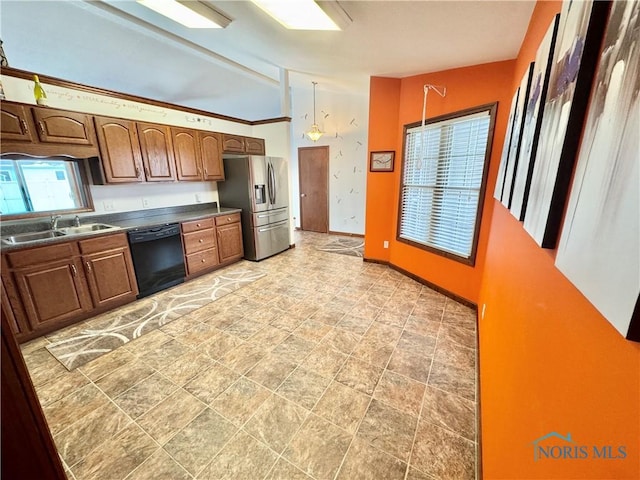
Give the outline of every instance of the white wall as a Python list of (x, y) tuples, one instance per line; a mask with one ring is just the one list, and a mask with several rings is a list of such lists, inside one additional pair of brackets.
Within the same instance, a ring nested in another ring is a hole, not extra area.
[(300, 216), (298, 162), (298, 148), (312, 146), (329, 146), (330, 163), (329, 168), (329, 231), (364, 235), (365, 201), (366, 186), (368, 131), (368, 113), (369, 99), (368, 84), (360, 93), (324, 92), (319, 84), (316, 91), (316, 120), (320, 128), (325, 134), (315, 144), (303, 134), (313, 125), (313, 92), (311, 82), (308, 89), (292, 88), (292, 106), (293, 114), (291, 130), (291, 150), (292, 210), (296, 227), (300, 227)]

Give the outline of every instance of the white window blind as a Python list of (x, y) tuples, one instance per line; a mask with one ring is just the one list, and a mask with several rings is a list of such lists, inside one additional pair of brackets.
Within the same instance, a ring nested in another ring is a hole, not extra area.
[(424, 127), (420, 126), (406, 129), (399, 237), (468, 259), (471, 258), (475, 233), (479, 196), (482, 185), (491, 119), (491, 109), (429, 124)]

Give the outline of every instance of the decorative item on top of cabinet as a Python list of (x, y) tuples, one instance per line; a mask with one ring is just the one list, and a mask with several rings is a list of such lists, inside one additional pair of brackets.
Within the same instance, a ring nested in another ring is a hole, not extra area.
[[(127, 120), (104, 117), (94, 117), (101, 156), (102, 169), (104, 174), (104, 180), (108, 183), (121, 183), (144, 182), (142, 168), (142, 156), (135, 122)], [(101, 182), (95, 169), (91, 170), (96, 184)]]
[(215, 231), (213, 218), (206, 218), (198, 220), (192, 221), (182, 223), (182, 234), (185, 257), (185, 263), (187, 270), (187, 275), (192, 276), (203, 273), (215, 267), (219, 264)]
[(243, 153), (255, 155), (265, 155), (265, 146), (264, 139), (228, 134), (223, 134), (223, 149), (224, 153)]
[(139, 138), (146, 181), (150, 182), (157, 181), (173, 181), (176, 179), (175, 168), (175, 163), (171, 138), (171, 130), (169, 126), (145, 123), (137, 123), (138, 138)]
[(209, 181), (224, 180), (224, 174), (222, 160), (221, 134), (212, 132), (200, 131), (177, 127), (171, 127), (171, 133), (178, 180), (183, 181)]
[(240, 221), (240, 213), (232, 214), (215, 217), (216, 228), (218, 244), (218, 251), (220, 263), (229, 263), (241, 259), (244, 253), (243, 246), (242, 228)]
[(25, 341), (83, 319), (91, 315), (135, 300), (138, 292), (126, 234), (118, 233), (77, 241), (72, 241), (39, 247), (19, 249), (2, 254), (2, 279), (12, 311), (20, 328), (16, 334), (18, 341)]

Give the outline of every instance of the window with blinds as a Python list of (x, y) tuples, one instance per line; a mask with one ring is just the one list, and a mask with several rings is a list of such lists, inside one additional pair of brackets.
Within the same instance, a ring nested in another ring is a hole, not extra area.
[(497, 105), (493, 104), (427, 121), (423, 129), (422, 123), (406, 125), (399, 225), (399, 239), (471, 264), (475, 263), (475, 254), (482, 206), (480, 200), (484, 193), (493, 133), (493, 119)]

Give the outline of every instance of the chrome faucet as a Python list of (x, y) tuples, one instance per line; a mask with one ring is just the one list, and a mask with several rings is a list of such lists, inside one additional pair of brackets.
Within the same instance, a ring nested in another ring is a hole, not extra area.
[(80, 219), (78, 215), (76, 215), (74, 221), (74, 225), (75, 227), (79, 227), (81, 223), (80, 224)]
[(56, 230), (57, 228), (58, 220), (63, 216), (59, 215), (51, 215), (50, 226), (52, 230)]

